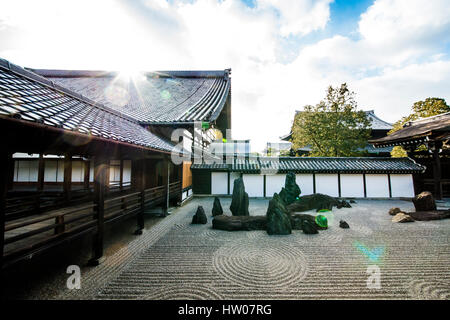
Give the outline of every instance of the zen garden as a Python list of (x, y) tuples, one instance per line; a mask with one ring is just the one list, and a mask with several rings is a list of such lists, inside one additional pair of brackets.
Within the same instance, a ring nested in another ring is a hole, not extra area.
[[(220, 300), (267, 301), (254, 310), (267, 315), (275, 300), (450, 300), (450, 130), (449, 51), (450, 18), (448, 3), (411, 1), (301, 1), (194, 0), (190, 1), (98, 1), (30, 2), (18, 5), (8, 0), (0, 9), (0, 178), (1, 284), (3, 300)], [(179, 304), (178, 315), (214, 316), (214, 310), (196, 304)]]

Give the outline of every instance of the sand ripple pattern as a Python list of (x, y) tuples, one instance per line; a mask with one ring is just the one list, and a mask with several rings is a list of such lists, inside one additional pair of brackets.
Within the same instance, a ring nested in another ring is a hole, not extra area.
[(184, 285), (170, 286), (165, 286), (159, 289), (155, 290), (150, 294), (141, 297), (146, 300), (220, 300), (224, 298), (213, 289), (213, 288), (196, 284), (182, 284)]
[(244, 244), (234, 243), (230, 245), (226, 245), (217, 250), (213, 256), (213, 266), (216, 272), (228, 280), (243, 287), (264, 288), (285, 288), (297, 283), (306, 277), (308, 268), (307, 261), (303, 253), (297, 247), (270, 241), (264, 241), (262, 242), (252, 242)]
[(415, 280), (410, 283), (409, 292), (410, 296), (414, 299), (427, 300), (450, 300), (450, 282), (438, 281)]

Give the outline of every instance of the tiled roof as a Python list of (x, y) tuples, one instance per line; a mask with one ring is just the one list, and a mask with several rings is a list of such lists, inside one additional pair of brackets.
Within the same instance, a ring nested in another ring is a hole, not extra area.
[[(371, 123), (370, 128), (373, 130), (390, 130), (393, 128), (392, 124), (380, 119), (374, 114), (374, 110), (367, 110), (369, 111), (364, 111), (369, 119), (371, 119)], [(280, 137), (281, 140), (288, 141), (292, 138), (292, 129), (291, 132)], [(304, 112), (302, 111), (296, 111), (296, 114), (300, 112)]]
[(431, 135), (436, 134), (445, 138), (445, 133), (450, 133), (450, 112), (443, 114), (406, 123), (401, 130), (399, 130), (385, 137), (378, 139), (368, 141), (377, 147), (390, 146), (404, 144), (410, 142), (418, 142), (418, 143), (426, 141)]
[(191, 123), (195, 121), (206, 121), (211, 122), (217, 119), (225, 104), (230, 88), (230, 70), (214, 71), (169, 71), (145, 72), (126, 77), (116, 72), (91, 71), (49, 70), (29, 69), (34, 72), (106, 106), (129, 116), (144, 124), (176, 124)]
[(368, 110), (370, 111), (365, 111), (365, 112), (369, 119), (371, 119), (371, 129), (374, 130), (390, 130), (393, 128), (392, 124), (380, 119), (374, 114), (374, 110)]
[(12, 64), (0, 58), (0, 117), (11, 117), (41, 124), (47, 126), (55, 127), (101, 138), (127, 143), (158, 150), (170, 152), (173, 148), (173, 144), (151, 133), (132, 119), (57, 85), (46, 79), (22, 68)]
[(406, 173), (424, 172), (425, 167), (418, 164), (409, 158), (362, 157), (282, 157), (278, 158), (272, 157), (259, 157), (261, 158), (235, 159), (233, 164), (192, 164), (191, 169), (199, 169), (215, 171), (232, 171), (252, 173), (277, 172), (314, 173), (335, 173), (339, 172), (344, 173)]

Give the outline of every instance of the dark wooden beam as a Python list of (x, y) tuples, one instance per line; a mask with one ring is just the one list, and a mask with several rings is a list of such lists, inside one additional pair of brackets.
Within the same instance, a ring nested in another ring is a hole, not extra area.
[[(8, 170), (4, 169), (5, 170), (0, 170), (0, 280), (1, 285), (3, 281), (3, 276), (2, 272), (3, 268), (4, 242), (5, 228), (5, 219), (6, 199), (8, 187), (9, 178), (9, 174)], [(10, 162), (14, 160), (12, 160), (12, 154), (5, 150), (0, 150), (0, 164), (1, 168), (10, 168)], [(0, 286), (3, 288), (3, 285)]]
[(42, 153), (39, 154), (38, 167), (38, 175), (37, 190), (38, 192), (42, 192), (44, 187), (44, 181), (45, 165), (45, 161)]
[(391, 176), (388, 172), (388, 183), (389, 193), (389, 197), (392, 198), (392, 191), (391, 180)]
[(442, 142), (435, 142), (433, 146), (433, 158), (434, 162), (433, 169), (433, 176), (435, 187), (434, 185), (436, 199), (441, 200), (442, 198), (442, 185), (441, 181), (442, 177), (441, 163), (439, 153), (439, 149), (442, 148)]
[(89, 264), (95, 266), (100, 264), (104, 260), (103, 253), (104, 231), (104, 208), (105, 192), (107, 180), (106, 177), (108, 169), (109, 163), (108, 159), (102, 156), (94, 157), (94, 202), (96, 210), (97, 227), (97, 231), (94, 236), (93, 243), (93, 256), (89, 262)]
[(135, 232), (136, 235), (141, 235), (145, 226), (144, 218), (145, 202), (145, 197), (146, 175), (146, 163), (145, 159), (141, 159), (141, 160), (136, 161), (137, 165), (137, 172), (136, 179), (137, 179), (136, 183), (138, 188), (140, 192), (140, 209), (137, 215), (137, 229)]
[(67, 203), (70, 201), (71, 197), (71, 193), (72, 175), (72, 156), (69, 154), (65, 154), (64, 159), (64, 174), (63, 189), (65, 202)]
[(341, 197), (341, 175), (342, 174), (338, 173), (338, 196)]
[(368, 197), (367, 196), (366, 180), (366, 175), (367, 174), (363, 173), (363, 182), (364, 194), (364, 198)]
[(120, 191), (123, 191), (123, 174), (124, 164), (124, 160), (122, 159), (120, 159), (120, 181), (119, 183)]
[(84, 161), (84, 176), (83, 183), (84, 189), (89, 190), (90, 190), (90, 163), (91, 163), (90, 159), (88, 159)]

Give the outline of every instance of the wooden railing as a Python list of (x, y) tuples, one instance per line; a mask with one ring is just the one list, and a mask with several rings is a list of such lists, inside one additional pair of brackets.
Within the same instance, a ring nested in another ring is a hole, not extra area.
[[(28, 215), (24, 217), (11, 219), (5, 223), (4, 261), (9, 263), (25, 256), (32, 255), (37, 250), (44, 250), (64, 241), (71, 237), (73, 238), (97, 230), (98, 222), (98, 215), (95, 204), (91, 200), (82, 204), (74, 206), (68, 206), (38, 214)], [(110, 197), (104, 200), (104, 224), (139, 212), (143, 212), (144, 208), (167, 203), (167, 186), (159, 186), (114, 197)], [(169, 184), (169, 192), (170, 198), (180, 196), (181, 190), (181, 181)], [(32, 213), (36, 195), (8, 199), (13, 206), (14, 202), (22, 200), (30, 206)]]
[(5, 225), (4, 256), (6, 261), (13, 260), (17, 257), (52, 243), (54, 244), (59, 241), (69, 236), (77, 234), (79, 235), (89, 231), (94, 231), (96, 227), (97, 222), (95, 218), (96, 213), (94, 204), (91, 203), (78, 206), (64, 208), (50, 211), (44, 214), (8, 222)]

